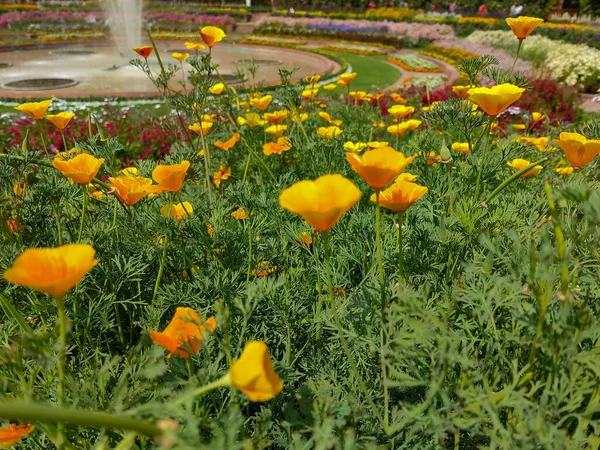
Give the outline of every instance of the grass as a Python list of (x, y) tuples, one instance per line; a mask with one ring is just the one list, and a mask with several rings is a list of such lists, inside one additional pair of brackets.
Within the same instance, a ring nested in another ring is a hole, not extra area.
[(352, 71), (362, 74), (352, 84), (352, 90), (362, 90), (371, 92), (385, 88), (397, 82), (403, 73), (399, 70), (386, 62), (387, 57), (383, 55), (371, 56), (364, 56), (347, 53), (335, 52), (337, 56), (346, 60), (351, 65)]

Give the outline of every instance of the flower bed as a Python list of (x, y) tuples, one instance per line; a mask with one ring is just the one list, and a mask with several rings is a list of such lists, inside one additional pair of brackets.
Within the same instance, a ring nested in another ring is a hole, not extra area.
[(82, 40), (102, 40), (107, 38), (106, 32), (98, 31), (85, 30), (83, 31), (64, 31), (52, 33), (43, 33), (36, 36), (37, 40), (46, 42), (59, 41)]
[(388, 57), (387, 61), (392, 64), (396, 65), (407, 71), (420, 72), (443, 72), (443, 70), (434, 63), (430, 61), (426, 60), (415, 55), (405, 54), (407, 55), (397, 55), (392, 57)]
[[(551, 77), (568, 85), (577, 84), (583, 91), (594, 92), (600, 87), (600, 50), (583, 45), (568, 44), (561, 41), (552, 40), (543, 36), (535, 35), (528, 37), (524, 42), (523, 48), (520, 54), (521, 58), (535, 60), (551, 71)], [(468, 37), (468, 41), (488, 43), (496, 47), (516, 52), (516, 46), (512, 32), (508, 31), (477, 31)]]
[(459, 66), (461, 60), (477, 58), (480, 56), (456, 47), (441, 47), (433, 45), (429, 45), (419, 52), (423, 55), (429, 56), (445, 62), (455, 67)]
[(266, 38), (258, 36), (248, 36), (242, 39), (241, 43), (246, 44), (273, 46), (288, 48), (294, 48), (305, 45), (306, 41), (290, 39), (280, 38)]
[(353, 44), (346, 44), (341, 42), (339, 43), (331, 44), (324, 47), (325, 49), (329, 50), (342, 52), (362, 55), (364, 56), (385, 55), (386, 51), (376, 47), (370, 46), (365, 46)]

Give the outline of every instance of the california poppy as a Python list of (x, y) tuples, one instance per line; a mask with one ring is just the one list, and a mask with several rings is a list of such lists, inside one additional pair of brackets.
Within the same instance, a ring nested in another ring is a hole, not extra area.
[(190, 165), (190, 161), (184, 160), (180, 164), (164, 165), (159, 165), (152, 171), (152, 178), (159, 184), (152, 189), (153, 193), (172, 192), (177, 192), (181, 190), (184, 180)]
[(35, 426), (31, 425), (22, 425), (12, 424), (4, 428), (0, 428), (0, 449), (4, 449), (12, 447), (14, 445), (21, 439), (27, 435), (32, 432)]
[(167, 204), (160, 208), (160, 213), (166, 218), (175, 218), (177, 221), (177, 223), (181, 223), (185, 219), (189, 217), (193, 212), (193, 206), (188, 202), (184, 202), (182, 203), (169, 205)]
[(187, 53), (173, 52), (171, 56), (178, 61), (181, 62), (185, 61), (190, 55), (191, 54)]
[(134, 205), (147, 195), (152, 192), (152, 180), (148, 178), (140, 177), (129, 175), (113, 177), (109, 178), (110, 185), (115, 189), (114, 193), (125, 205), (130, 206)]
[(238, 133), (234, 133), (231, 138), (230, 138), (224, 142), (220, 140), (219, 140), (214, 143), (215, 147), (216, 147), (224, 151), (229, 151), (240, 139), (240, 134)]
[(520, 98), (525, 89), (508, 83), (497, 85), (490, 88), (484, 87), (473, 88), (468, 91), (469, 100), (476, 104), (490, 116), (496, 116), (505, 110)]
[(24, 113), (29, 117), (36, 120), (41, 120), (45, 115), (47, 110), (52, 102), (52, 100), (45, 100), (40, 102), (30, 102), (21, 104), (15, 107), (15, 109)]
[(9, 283), (27, 287), (59, 298), (75, 286), (97, 263), (94, 248), (87, 244), (68, 244), (54, 248), (29, 248), (16, 258), (11, 267), (4, 272), (3, 276)]
[[(397, 180), (388, 188), (382, 191), (379, 198), (380, 206), (391, 210), (398, 213), (403, 213), (419, 199), (428, 192), (428, 188), (406, 180)], [(370, 199), (372, 202), (376, 202), (376, 196), (374, 193)]]
[(393, 118), (396, 121), (403, 119), (415, 111), (414, 107), (397, 104), (388, 109), (388, 112)]
[(410, 157), (406, 158), (401, 152), (398, 152), (390, 147), (384, 147), (364, 152), (361, 156), (355, 153), (346, 153), (346, 158), (354, 170), (374, 189), (382, 189), (397, 177), (402, 171), (406, 167), (413, 161), (414, 157)]
[(273, 398), (283, 390), (283, 382), (274, 370), (267, 345), (263, 342), (259, 341), (249, 341), (245, 346), (238, 360), (233, 363), (229, 370), (229, 379), (233, 387), (248, 396), (249, 399), (254, 402), (262, 402), (267, 401)]
[[(517, 171), (519, 171), (525, 168), (531, 164), (531, 162), (522, 158), (518, 158), (511, 161), (506, 164), (511, 167)], [(525, 177), (537, 174), (539, 174), (544, 167), (540, 165), (536, 165), (535, 167), (528, 171), (522, 174), (521, 177)]]
[(150, 331), (150, 337), (154, 343), (163, 347), (171, 353), (187, 359), (190, 358), (200, 350), (206, 335), (216, 329), (216, 321), (214, 317), (211, 317), (204, 322), (200, 318), (194, 309), (185, 307), (178, 307), (172, 319), (164, 331), (160, 332), (154, 331)]
[(223, 91), (225, 89), (225, 85), (222, 83), (216, 83), (216, 84), (212, 86), (209, 88), (209, 92), (214, 95), (220, 95)]
[(203, 40), (209, 48), (211, 48), (218, 43), (222, 41), (222, 39), (226, 36), (225, 32), (221, 29), (217, 27), (211, 26), (206, 26), (201, 29), (200, 34)]
[(509, 26), (513, 32), (516, 37), (520, 40), (524, 39), (532, 33), (544, 20), (540, 18), (529, 17), (525, 16), (520, 16), (516, 18), (505, 18), (506, 22)]
[(281, 137), (275, 142), (270, 142), (263, 145), (263, 153), (268, 156), (272, 154), (280, 154), (291, 149), (292, 145), (290, 139), (286, 137)]
[(342, 134), (342, 130), (339, 127), (335, 126), (330, 126), (328, 127), (319, 127), (317, 130), (317, 134), (322, 137), (329, 140), (333, 139)]
[(139, 55), (146, 59), (152, 54), (154, 50), (152, 46), (141, 46), (139, 47), (133, 47), (132, 50), (133, 50)]
[(272, 100), (272, 96), (270, 95), (266, 95), (258, 98), (251, 98), (249, 101), (251, 106), (252, 106), (262, 111), (263, 111), (268, 107)]
[(80, 184), (87, 185), (97, 174), (104, 161), (104, 158), (95, 158), (94, 156), (84, 153), (82, 153), (69, 160), (65, 160), (60, 158), (54, 158), (52, 165), (56, 168), (65, 176), (69, 178), (74, 182)]
[(357, 75), (356, 71), (351, 73), (343, 74), (339, 75), (339, 79), (338, 84), (341, 85), (346, 86), (350, 84), (354, 80)]
[(264, 119), (268, 122), (274, 125), (276, 125), (280, 124), (286, 120), (289, 114), (289, 110), (278, 110), (280, 111), (276, 111), (269, 113), (265, 113), (264, 115)]
[(50, 121), (54, 126), (60, 130), (64, 130), (68, 125), (70, 121), (74, 116), (74, 113), (70, 112), (60, 112), (59, 114), (51, 115), (46, 115), (46, 119)]
[(201, 121), (201, 124), (195, 123), (192, 125), (188, 126), (188, 129), (200, 136), (206, 136), (213, 125), (213, 123), (209, 121)]
[(213, 174), (213, 182), (217, 188), (219, 188), (222, 180), (227, 180), (231, 174), (231, 168), (228, 168), (225, 164), (221, 164), (218, 171)]
[(558, 140), (554, 138), (553, 143), (563, 149), (568, 160), (572, 167), (576, 168), (580, 168), (591, 162), (600, 152), (600, 140), (589, 140), (581, 134), (577, 133), (561, 132)]
[(282, 191), (279, 197), (279, 202), (281, 207), (304, 218), (316, 230), (324, 232), (330, 230), (346, 212), (360, 200), (361, 195), (359, 190), (353, 182), (339, 174), (328, 174), (320, 177), (315, 180), (305, 180), (296, 183)]

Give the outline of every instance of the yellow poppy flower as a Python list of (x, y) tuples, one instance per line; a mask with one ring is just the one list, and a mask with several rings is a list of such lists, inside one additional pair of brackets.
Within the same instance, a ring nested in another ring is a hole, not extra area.
[(226, 36), (225, 32), (221, 29), (217, 27), (211, 26), (206, 26), (201, 29), (200, 33), (201, 37), (207, 46), (211, 48), (218, 43), (222, 41), (222, 39)]
[(255, 98), (250, 98), (249, 103), (250, 101), (250, 105), (262, 111), (264, 111), (270, 104), (272, 100), (273, 99), (271, 95), (266, 95), (261, 97)]
[(508, 83), (497, 85), (490, 88), (485, 87), (473, 88), (468, 91), (469, 99), (470, 100), (477, 105), (490, 116), (496, 116), (505, 110), (520, 98), (525, 89)]
[(114, 177), (109, 178), (110, 185), (115, 189), (115, 194), (125, 205), (130, 206), (134, 205), (147, 195), (152, 192), (152, 180), (147, 178), (128, 175), (124, 176)]
[(339, 75), (338, 85), (347, 86), (354, 80), (357, 75), (356, 71), (351, 73), (343, 74)]
[(360, 200), (361, 194), (353, 182), (339, 174), (328, 174), (320, 177), (315, 180), (304, 180), (296, 183), (282, 191), (279, 197), (279, 203), (282, 208), (301, 216), (316, 230), (324, 232), (330, 230), (346, 212), (350, 209)]
[(398, 104), (393, 106), (387, 110), (388, 112), (393, 118), (396, 121), (403, 119), (415, 111), (414, 107), (410, 106), (400, 105)]
[(318, 135), (325, 138), (326, 139), (330, 140), (335, 138), (341, 134), (342, 134), (342, 131), (339, 127), (335, 126), (330, 126), (328, 127), (319, 127), (317, 130)]
[(190, 165), (189, 161), (185, 160), (178, 164), (166, 165), (159, 165), (153, 170), (152, 175), (153, 180), (159, 184), (152, 188), (152, 192), (156, 194), (166, 192), (179, 192), (181, 189), (186, 175)]
[(292, 146), (290, 139), (286, 137), (282, 137), (277, 140), (277, 142), (273, 142), (267, 143), (263, 145), (263, 153), (268, 156), (272, 154), (281, 154), (286, 151), (290, 150)]
[(318, 116), (326, 121), (330, 124), (338, 127), (342, 124), (342, 120), (336, 120), (332, 119), (329, 113), (322, 111), (318, 112)]
[(252, 128), (257, 127), (257, 126), (261, 127), (265, 125), (266, 121), (262, 119), (260, 115), (256, 113), (247, 113), (244, 117), (240, 116), (237, 119), (237, 121), (240, 126), (247, 125)]
[(216, 147), (224, 151), (229, 151), (240, 139), (240, 134), (238, 133), (234, 133), (232, 137), (227, 140), (228, 141), (223, 142), (220, 140), (218, 140), (214, 143), (215, 147)]
[(266, 128), (265, 131), (266, 133), (270, 134), (276, 138), (280, 138), (287, 129), (287, 125), (270, 125), (272, 126)]
[(190, 55), (189, 53), (185, 53), (173, 52), (171, 55), (173, 58), (180, 62), (182, 62), (186, 60)]
[(561, 168), (555, 168), (554, 170), (558, 175), (562, 177), (570, 175), (573, 173), (574, 169), (573, 167), (563, 167)]
[(242, 208), (241, 207), (234, 211), (230, 215), (234, 218), (238, 220), (242, 220), (247, 219), (248, 216), (246, 211)]
[(206, 136), (210, 129), (212, 128), (213, 124), (212, 122), (207, 122), (203, 121), (199, 124), (195, 123), (192, 125), (188, 126), (188, 129), (200, 136)]
[(382, 189), (391, 182), (413, 161), (413, 157), (406, 158), (401, 152), (398, 152), (390, 147), (384, 147), (364, 152), (361, 156), (355, 153), (346, 153), (346, 158), (354, 170), (374, 189)]
[(322, 86), (326, 90), (331, 92), (332, 91), (336, 89), (338, 85), (333, 83), (330, 83)]
[(289, 112), (288, 110), (278, 110), (280, 111), (276, 111), (269, 113), (265, 113), (264, 115), (264, 119), (268, 122), (274, 125), (276, 125), (280, 124), (286, 120), (288, 118)]
[(46, 115), (46, 119), (50, 121), (54, 126), (60, 130), (64, 130), (68, 125), (70, 121), (74, 116), (74, 113), (70, 112), (60, 112), (59, 114), (51, 115)]
[(219, 188), (222, 180), (227, 180), (231, 174), (231, 168), (228, 168), (225, 164), (221, 164), (218, 171), (213, 174), (213, 182), (217, 188)]
[(394, 136), (401, 136), (410, 130), (413, 130), (420, 126), (422, 122), (416, 119), (412, 119), (406, 121), (400, 122), (394, 125), (389, 126), (387, 129), (388, 132)]
[(225, 85), (222, 83), (218, 83), (209, 88), (209, 92), (214, 95), (220, 95), (223, 91), (225, 89)]
[(206, 47), (206, 45), (201, 43), (189, 42), (185, 42), (184, 44), (187, 50), (194, 50), (196, 51), (207, 48)]
[[(518, 158), (511, 161), (506, 164), (511, 167), (517, 171), (519, 171), (530, 165), (531, 163), (530, 161), (520, 158)], [(535, 167), (521, 175), (521, 177), (525, 177), (533, 175), (539, 174), (544, 167), (540, 165), (536, 165)]]
[(262, 402), (270, 400), (283, 390), (283, 383), (277, 374), (274, 370), (267, 345), (263, 342), (257, 341), (249, 341), (245, 346), (238, 360), (231, 365), (228, 376), (232, 386), (249, 397), (252, 402)]
[(452, 150), (453, 150), (462, 154), (466, 154), (469, 153), (470, 149), (469, 148), (469, 144), (466, 142), (454, 142), (451, 146)]
[(343, 146), (344, 150), (351, 152), (359, 152), (368, 146), (367, 145), (367, 144), (363, 142), (356, 142), (356, 143), (349, 141), (348, 141)]
[(451, 87), (454, 94), (463, 99), (466, 99), (468, 96), (468, 91), (471, 89), (475, 88), (477, 86), (471, 85), (456, 85)]
[(45, 115), (47, 110), (52, 102), (52, 100), (45, 100), (40, 102), (30, 102), (21, 104), (15, 107), (15, 109), (26, 114), (29, 117), (36, 120), (41, 120)]

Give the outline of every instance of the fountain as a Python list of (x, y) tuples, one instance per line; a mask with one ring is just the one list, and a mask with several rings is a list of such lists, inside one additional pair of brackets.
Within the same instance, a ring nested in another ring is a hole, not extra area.
[(101, 0), (100, 3), (107, 16), (107, 20), (111, 31), (111, 35), (121, 57), (130, 59), (131, 53), (131, 48), (141, 45), (142, 33), (142, 0)]

